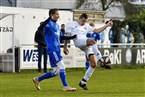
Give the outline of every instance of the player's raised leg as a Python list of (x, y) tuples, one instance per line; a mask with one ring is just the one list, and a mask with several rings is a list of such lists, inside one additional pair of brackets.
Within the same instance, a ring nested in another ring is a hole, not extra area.
[(86, 54), (87, 55), (91, 65), (90, 65), (85, 74), (82, 80), (80, 81), (79, 86), (83, 88), (84, 90), (88, 90), (87, 85), (86, 84), (88, 80), (89, 80), (93, 73), (96, 67), (97, 63), (96, 64), (96, 59), (94, 53), (92, 52), (92, 48), (91, 47), (87, 47), (86, 50), (84, 50)]

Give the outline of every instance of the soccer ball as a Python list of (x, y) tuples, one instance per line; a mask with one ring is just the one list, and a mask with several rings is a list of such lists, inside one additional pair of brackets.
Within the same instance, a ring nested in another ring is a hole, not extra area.
[(110, 64), (111, 62), (110, 61), (110, 57), (108, 56), (102, 56), (100, 60), (99, 61), (104, 64)]
[(102, 56), (100, 60), (99, 61), (100, 67), (103, 67), (107, 69), (111, 69), (111, 67), (112, 66), (106, 65), (111, 63), (110, 58), (109, 56)]

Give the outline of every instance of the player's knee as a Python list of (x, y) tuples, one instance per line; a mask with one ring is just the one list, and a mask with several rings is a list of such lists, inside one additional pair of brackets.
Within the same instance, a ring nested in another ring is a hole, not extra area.
[(55, 67), (54, 69), (53, 67), (53, 72), (54, 76), (57, 76), (59, 73), (59, 71), (57, 67)]
[(90, 63), (92, 68), (96, 68), (97, 65), (94, 54), (90, 54), (89, 57)]
[(56, 76), (60, 73), (57, 71), (53, 71), (55, 77)]
[(95, 41), (91, 39), (87, 39), (87, 46), (88, 46), (92, 45), (96, 43)]
[(63, 61), (62, 60), (60, 61), (56, 64), (59, 69), (65, 69), (65, 67)]
[(90, 66), (93, 68), (96, 68), (96, 65), (94, 64)]
[(96, 68), (97, 64), (96, 62), (92, 61), (90, 61), (90, 65), (92, 68)]

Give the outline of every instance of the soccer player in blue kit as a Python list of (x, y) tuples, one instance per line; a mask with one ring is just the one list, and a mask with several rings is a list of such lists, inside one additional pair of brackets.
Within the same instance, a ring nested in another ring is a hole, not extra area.
[(39, 77), (34, 77), (33, 80), (35, 86), (37, 90), (40, 90), (41, 89), (39, 85), (39, 84), (42, 80), (51, 78), (56, 76), (59, 75), (62, 83), (63, 85), (63, 91), (74, 91), (77, 89), (75, 88), (71, 88), (68, 84), (66, 78), (66, 74), (65, 67), (63, 61), (63, 59), (61, 55), (60, 46), (60, 29), (57, 23), (55, 22), (58, 20), (59, 16), (59, 12), (58, 11), (60, 10), (56, 9), (50, 9), (49, 11), (49, 15), (51, 19), (49, 21), (46, 25), (45, 28), (45, 35), (44, 35), (47, 46), (47, 54), (48, 52), (50, 64), (53, 70), (52, 72), (48, 72), (43, 75)]

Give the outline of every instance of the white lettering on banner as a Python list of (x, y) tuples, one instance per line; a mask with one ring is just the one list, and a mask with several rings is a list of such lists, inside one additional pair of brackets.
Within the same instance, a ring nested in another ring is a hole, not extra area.
[(111, 64), (121, 64), (121, 49), (116, 49), (118, 50), (114, 50), (114, 53), (110, 53), (109, 50), (104, 50), (104, 55), (110, 56)]
[[(104, 49), (104, 54), (103, 53), (101, 54), (106, 55), (110, 56), (111, 64), (122, 64), (122, 61), (127, 61), (125, 62), (131, 63), (135, 61), (136, 61), (136, 64), (145, 64), (145, 49), (137, 49), (137, 47), (134, 51), (134, 49), (123, 49), (123, 51), (126, 50), (126, 54), (124, 55), (122, 55), (122, 49), (114, 49), (110, 48), (112, 49)], [(20, 49), (20, 64), (21, 64), (20, 68), (22, 69), (26, 69), (33, 68), (37, 69), (38, 67), (37, 63), (38, 59), (38, 53), (36, 48), (32, 47), (24, 47)], [(85, 61), (86, 61), (84, 52), (80, 50), (77, 48), (69, 48), (69, 52), (70, 51), (68, 55), (64, 55), (64, 54), (65, 53), (61, 52), (63, 57), (63, 62), (64, 60), (65, 65), (67, 68), (74, 67), (85, 67)], [(133, 58), (132, 60), (133, 53), (131, 52), (136, 52), (134, 53), (138, 54), (133, 56), (137, 56), (135, 60)], [(49, 58), (48, 57), (47, 63), (47, 67), (50, 68)], [(127, 59), (126, 60), (122, 60), (122, 56), (123, 56)], [(42, 63), (43, 61), (43, 56), (42, 58)], [(42, 66), (43, 68), (43, 65)]]
[(141, 60), (141, 55), (140, 50), (137, 50), (137, 54), (136, 63), (142, 63)]
[(145, 50), (143, 48), (142, 50), (138, 49), (137, 52), (136, 64), (140, 63), (141, 64), (145, 63)]

